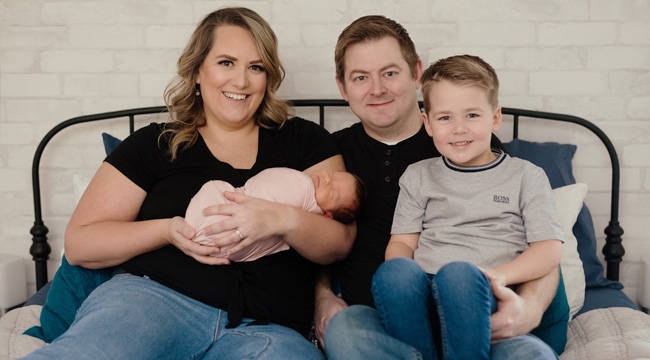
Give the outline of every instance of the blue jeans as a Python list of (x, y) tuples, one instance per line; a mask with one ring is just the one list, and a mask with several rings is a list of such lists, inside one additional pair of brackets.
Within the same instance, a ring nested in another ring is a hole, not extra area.
[(245, 326), (254, 320), (245, 318), (239, 326), (227, 330), (227, 312), (204, 304), (172, 290), (152, 280), (127, 274), (121, 274), (114, 277), (94, 290), (80, 308), (72, 325), (65, 333), (50, 344), (29, 355), (24, 359), (323, 359), (322, 354), (304, 337), (292, 329), (276, 324)]
[(327, 355), (330, 359), (356, 358), (389, 359), (437, 359), (441, 351), (444, 359), (516, 359), (521, 358), (558, 359), (553, 350), (535, 336), (520, 336), (490, 346), (490, 315), (497, 308), (488, 280), (476, 266), (459, 262), (451, 263), (442, 268), (435, 277), (427, 274), (411, 259), (397, 258), (386, 262), (380, 266), (373, 280), (373, 293), (377, 310), (361, 306), (353, 306), (334, 316), (328, 325), (325, 342)]
[[(418, 360), (423, 358), (418, 350), (406, 343), (391, 337), (384, 328), (375, 309), (362, 305), (353, 305), (341, 311), (332, 317), (327, 326), (325, 338), (325, 352), (328, 360), (370, 359), (375, 360)], [(490, 360), (550, 359), (558, 360), (557, 356), (549, 346), (538, 338), (531, 335), (523, 335), (493, 344), (490, 349)]]
[(490, 316), (496, 309), (496, 301), (492, 294), (489, 280), (475, 265), (465, 262), (452, 262), (442, 267), (436, 275), (426, 274), (414, 260), (405, 258), (396, 258), (385, 262), (379, 267), (373, 278), (372, 289), (376, 307), (382, 323), (390, 335), (417, 348), (426, 360), (432, 360), (441, 357), (447, 359), (489, 359), (490, 345)]

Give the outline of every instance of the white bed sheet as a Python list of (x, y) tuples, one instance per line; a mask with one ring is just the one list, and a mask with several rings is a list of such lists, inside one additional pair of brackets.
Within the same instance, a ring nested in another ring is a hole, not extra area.
[(560, 360), (616, 360), (639, 359), (650, 359), (650, 315), (628, 308), (614, 307), (612, 308), (598, 309), (587, 312), (570, 321), (569, 325), (565, 350), (560, 356)]
[(45, 346), (45, 342), (39, 339), (23, 334), (26, 329), (36, 325), (40, 325), (40, 315), (42, 306), (38, 305), (32, 305), (16, 309), (10, 311), (0, 318), (0, 360), (13, 360), (26, 355), (35, 350)]

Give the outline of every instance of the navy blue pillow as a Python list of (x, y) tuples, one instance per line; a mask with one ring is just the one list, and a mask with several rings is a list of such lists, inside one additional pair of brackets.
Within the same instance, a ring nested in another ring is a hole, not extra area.
[(53, 281), (49, 281), (39, 290), (33, 295), (25, 302), (24, 306), (36, 305), (40, 305), (42, 306), (46, 303), (47, 295), (51, 286), (52, 282)]
[(552, 189), (576, 183), (572, 170), (572, 159), (577, 149), (576, 145), (551, 142), (540, 143), (527, 141), (518, 139), (515, 139), (510, 142), (504, 144), (511, 156), (521, 158), (527, 160), (540, 167), (545, 171), (549, 179)]
[(617, 289), (601, 287), (602, 288), (595, 288), (587, 289), (584, 303), (582, 308), (576, 314), (574, 318), (584, 313), (594, 309), (614, 307), (625, 307), (637, 310), (639, 310), (638, 306), (630, 298), (625, 295), (625, 293)]
[(109, 154), (123, 141), (111, 135), (106, 133), (102, 133), (102, 137), (103, 143), (105, 150), (107, 156)]
[[(572, 170), (572, 159), (578, 146), (570, 144), (562, 144), (554, 142), (546, 142), (542, 143), (525, 141), (520, 139), (515, 139), (511, 142), (504, 144), (511, 156), (525, 159), (542, 168), (546, 173), (552, 188), (556, 188), (576, 183)], [(578, 240), (578, 251), (585, 273), (586, 288), (597, 288), (606, 287), (618, 289), (622, 289), (623, 285), (619, 282), (609, 280), (604, 277), (604, 267), (597, 255), (597, 243), (592, 218), (587, 206), (583, 205), (572, 231)]]

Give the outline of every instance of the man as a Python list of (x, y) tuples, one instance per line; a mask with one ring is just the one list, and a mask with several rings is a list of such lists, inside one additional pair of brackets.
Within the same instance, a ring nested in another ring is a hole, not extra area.
[[(368, 190), (368, 199), (365, 208), (357, 219), (357, 237), (349, 257), (333, 267), (331, 275), (325, 271), (317, 285), (315, 322), (317, 335), (324, 346), (329, 359), (417, 359), (421, 355), (412, 347), (389, 336), (379, 321), (370, 290), (372, 276), (384, 259), (384, 252), (389, 239), (394, 209), (399, 191), (398, 180), (408, 165), (420, 160), (439, 155), (425, 131), (417, 98), (422, 72), (422, 63), (406, 30), (399, 24), (382, 16), (366, 16), (356, 20), (340, 34), (335, 50), (336, 80), (341, 94), (361, 121), (334, 134), (342, 151), (347, 169), (362, 178)], [(559, 279), (558, 270), (545, 277), (522, 285), (518, 290), (519, 296), (506, 287), (494, 286), (494, 293), (498, 300), (498, 310), (491, 318), (492, 342), (498, 342), (492, 349), (491, 359), (540, 358), (557, 358), (550, 348), (535, 336), (524, 336), (539, 324), (543, 313), (553, 298)], [(338, 298), (333, 292), (331, 278), (339, 286), (342, 298)]]

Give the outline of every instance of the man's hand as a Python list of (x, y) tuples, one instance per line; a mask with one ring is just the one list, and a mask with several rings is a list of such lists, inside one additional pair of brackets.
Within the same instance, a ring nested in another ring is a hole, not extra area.
[(558, 267), (548, 274), (538, 279), (527, 282), (519, 285), (516, 293), (507, 287), (501, 286), (491, 281), (493, 293), (497, 300), (498, 304), (497, 312), (491, 315), (491, 339), (492, 343), (517, 336), (523, 335), (530, 332), (539, 325), (544, 313), (555, 296), (559, 281), (560, 272)]
[(348, 306), (346, 302), (329, 291), (329, 294), (325, 295), (324, 293), (319, 296), (317, 300), (314, 315), (315, 331), (317, 338), (324, 350), (325, 344), (324, 340), (327, 324), (334, 315)]
[(491, 343), (495, 343), (499, 341), (517, 336), (526, 334), (537, 325), (530, 326), (526, 313), (525, 301), (513, 291), (509, 288), (501, 285), (491, 280), (493, 293), (497, 300), (497, 311), (491, 315)]

